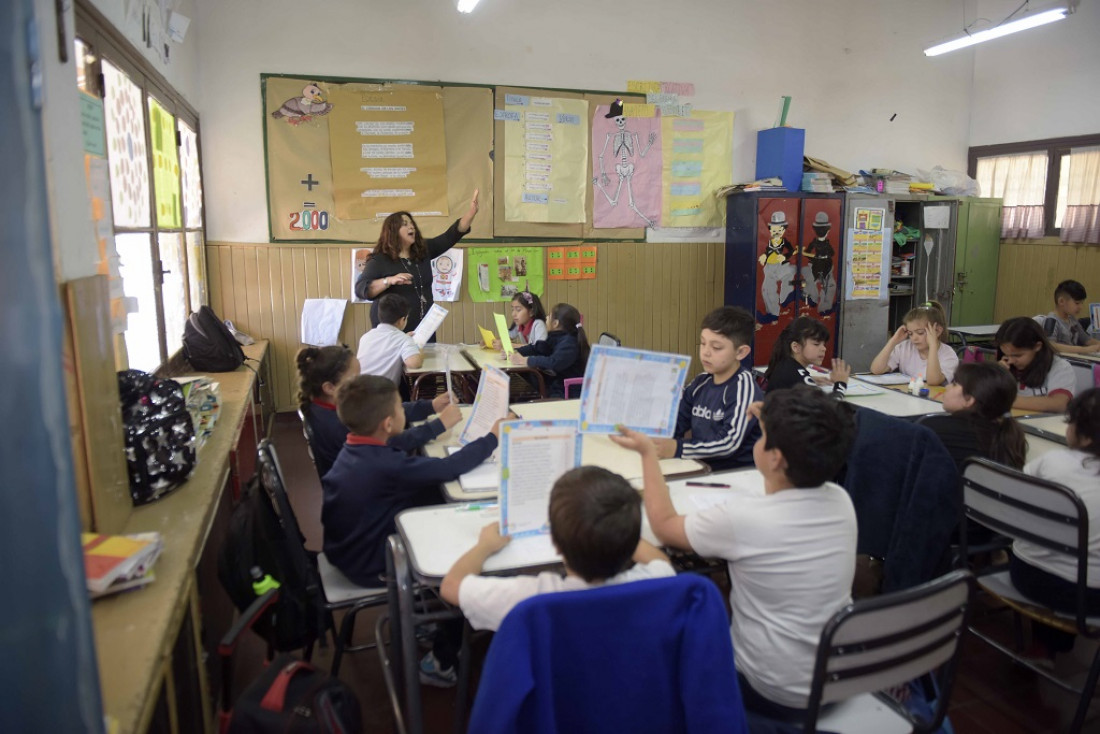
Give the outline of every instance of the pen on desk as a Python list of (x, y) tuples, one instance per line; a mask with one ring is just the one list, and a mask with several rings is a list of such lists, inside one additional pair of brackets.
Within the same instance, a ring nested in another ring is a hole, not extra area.
[(460, 508), (459, 507), (459, 511), (477, 511), (487, 509), (495, 509), (498, 505), (495, 503), (489, 503), (487, 504), (474, 504), (466, 505)]
[(688, 481), (685, 486), (692, 487), (700, 487), (723, 488), (731, 488), (731, 485), (723, 483), (706, 482)]

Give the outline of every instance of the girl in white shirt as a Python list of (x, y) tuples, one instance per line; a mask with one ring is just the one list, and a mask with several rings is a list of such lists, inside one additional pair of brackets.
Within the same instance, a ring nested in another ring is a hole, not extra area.
[(511, 309), (513, 320), (513, 326), (509, 331), (509, 335), (514, 345), (519, 346), (537, 343), (546, 339), (548, 334), (545, 310), (538, 296), (530, 291), (521, 291), (514, 295), (511, 304)]
[(923, 376), (925, 383), (930, 386), (944, 385), (951, 382), (958, 364), (958, 357), (950, 347), (940, 341), (947, 330), (945, 310), (936, 301), (929, 301), (907, 312), (902, 324), (871, 363), (871, 371), (875, 374), (898, 371), (910, 377)]
[(1014, 317), (1003, 322), (994, 338), (1000, 362), (1008, 368), (1018, 384), (1018, 395), (1012, 407), (1016, 409), (1057, 413), (1065, 411), (1076, 387), (1076, 380), (1071, 366), (1057, 354), (1046, 337), (1043, 328), (1029, 317)]
[[(1027, 464), (1023, 471), (1034, 476), (1062, 484), (1077, 494), (1083, 502), (1089, 516), (1088, 564), (1086, 614), (1090, 616), (1100, 615), (1100, 388), (1091, 388), (1070, 401), (1067, 411), (1066, 437), (1069, 448), (1049, 452)], [(1077, 564), (1072, 557), (1017, 539), (1013, 545), (1010, 570), (1013, 583), (1021, 593), (1056, 610), (1072, 614), (1076, 612), (1076, 593)], [(1039, 625), (1033, 625), (1033, 635), (1041, 652), (1049, 659), (1056, 652), (1068, 651), (1072, 647), (1073, 635)]]

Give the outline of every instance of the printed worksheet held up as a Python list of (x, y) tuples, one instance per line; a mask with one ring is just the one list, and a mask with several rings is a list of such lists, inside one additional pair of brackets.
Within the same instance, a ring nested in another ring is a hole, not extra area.
[(592, 348), (586, 369), (580, 404), (580, 432), (585, 433), (613, 433), (620, 424), (647, 435), (662, 437), (670, 437), (675, 429), (677, 412), (690, 360), (687, 356), (597, 345)]
[(482, 371), (471, 414), (459, 438), (460, 444), (465, 445), (489, 433), (496, 421), (507, 417), (509, 410), (509, 376), (500, 369), (490, 366), (485, 366)]
[(570, 420), (549, 420), (545, 421), (511, 421), (501, 424), (501, 481), (500, 485), (501, 533), (515, 537), (549, 532), (548, 506), (551, 489), (558, 478), (570, 469), (579, 465), (581, 457), (581, 435), (577, 432), (578, 422)]

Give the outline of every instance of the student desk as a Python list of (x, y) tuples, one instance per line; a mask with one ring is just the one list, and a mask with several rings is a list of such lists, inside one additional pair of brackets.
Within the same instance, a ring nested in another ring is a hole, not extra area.
[[(604, 434), (585, 434), (582, 440), (582, 464), (597, 465), (620, 474), (630, 480), (640, 481), (642, 474), (640, 457), (636, 453), (618, 446)], [(514, 411), (524, 419), (536, 420), (569, 419), (577, 420), (579, 413), (580, 400), (564, 400), (528, 403), (514, 406)], [(695, 460), (674, 458), (661, 460), (662, 471), (666, 477), (708, 474), (709, 468), (705, 463)], [(444, 484), (444, 495), (449, 502), (463, 502), (495, 499), (498, 493), (497, 489), (467, 492), (462, 489), (459, 480)], [(455, 446), (465, 422), (463, 421), (425, 446), (425, 454), (434, 457), (444, 457), (448, 455), (447, 446)], [(463, 406), (461, 410), (464, 419), (469, 417), (472, 406)]]
[(509, 359), (502, 351), (490, 350), (476, 346), (469, 346), (464, 349), (464, 353), (468, 360), (480, 370), (487, 366), (497, 367), (507, 373), (524, 374), (531, 374), (537, 382), (538, 390), (541, 397), (545, 399), (548, 395), (543, 374), (540, 370), (530, 367), (511, 364)]
[(908, 418), (944, 412), (942, 403), (931, 398), (924, 398), (911, 395), (904, 391), (905, 385), (893, 390), (891, 386), (878, 385), (865, 381), (859, 380), (858, 375), (852, 375), (852, 379), (864, 384), (868, 384), (883, 390), (882, 394), (846, 397), (845, 401), (856, 406), (872, 409), (895, 417)]
[(467, 396), (463, 394), (466, 390), (465, 377), (475, 372), (474, 366), (464, 357), (460, 346), (431, 343), (422, 348), (423, 362), (420, 368), (405, 368), (406, 377), (412, 381), (409, 398), (414, 401), (420, 399), (420, 392), (422, 384), (429, 379), (434, 380), (445, 375), (449, 365), (453, 377), (458, 376), (462, 384), (454, 386), (459, 398), (465, 400)]
[[(421, 734), (423, 730), (420, 688), (417, 672), (419, 650), (416, 639), (417, 614), (414, 609), (413, 583), (437, 587), (454, 562), (475, 544), (482, 527), (491, 522), (500, 522), (498, 505), (463, 504), (409, 509), (398, 514), (395, 521), (398, 535), (391, 539), (394, 572), (388, 581), (395, 672), (396, 680), (403, 683), (406, 729), (411, 734)], [(674, 505), (681, 514), (696, 511), (743, 493), (763, 493), (763, 478), (756, 470), (741, 470), (708, 475), (706, 482), (730, 485), (726, 487), (689, 487), (686, 479), (670, 482), (670, 493)], [(561, 559), (547, 535), (517, 538), (487, 560), (483, 572), (494, 575), (512, 575), (525, 572), (532, 573), (550, 568), (560, 569)], [(643, 511), (642, 538), (656, 542)], [(459, 697), (462, 701), (464, 692), (460, 689)]]
[[(215, 644), (233, 621), (233, 606), (216, 581), (216, 552), (227, 529), (230, 511), (230, 480), (242, 473), (246, 458), (254, 466), (257, 442), (267, 430), (266, 423), (255, 429), (257, 406), (255, 400), (256, 373), (244, 365), (233, 372), (210, 375), (220, 386), (221, 413), (211, 435), (199, 452), (196, 467), (187, 482), (156, 502), (134, 508), (122, 533), (160, 531), (165, 548), (154, 566), (155, 580), (147, 587), (92, 601), (91, 612), (104, 714), (116, 723), (121, 734), (135, 734), (146, 731), (212, 732), (214, 721), (211, 693), (217, 690), (208, 680), (207, 671), (218, 674)], [(268, 345), (265, 340), (244, 348), (246, 355), (260, 361), (262, 374)], [(204, 652), (200, 632), (204, 627), (209, 638)]]
[[(1026, 418), (1019, 421), (1020, 425), (1028, 435), (1029, 445), (1033, 436), (1058, 443), (1063, 446), (1067, 446), (1066, 432), (1067, 424), (1065, 418), (1061, 415), (1045, 415)], [(1029, 451), (1028, 460), (1034, 458)]]
[(958, 336), (964, 350), (968, 345), (968, 339), (975, 342), (986, 343), (990, 343), (1000, 328), (1000, 324), (992, 324), (988, 325), (954, 326), (948, 327), (948, 333)]

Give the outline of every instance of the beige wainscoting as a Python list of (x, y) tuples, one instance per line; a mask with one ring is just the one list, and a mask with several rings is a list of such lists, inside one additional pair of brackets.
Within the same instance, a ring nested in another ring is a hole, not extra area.
[[(605, 330), (617, 335), (626, 346), (693, 355), (693, 374), (700, 369), (696, 356), (699, 324), (705, 314), (723, 301), (724, 246), (720, 243), (691, 244), (600, 243), (595, 281), (548, 281), (543, 304), (570, 302), (582, 312), (591, 339)], [(350, 294), (351, 246), (327, 245), (285, 245), (212, 242), (206, 246), (211, 307), (223, 319), (231, 319), (237, 328), (256, 337), (270, 340), (271, 373), (277, 410), (293, 410), (296, 406), (297, 379), (294, 358), (300, 344), (300, 316), (305, 298), (347, 298)], [(464, 294), (461, 302), (444, 304), (451, 312), (437, 336), (442, 343), (470, 343), (476, 339), (478, 323), (492, 329), (492, 311), (506, 312), (507, 304), (473, 304)], [(341, 341), (354, 350), (362, 334), (369, 329), (369, 305), (349, 303), (340, 334)]]
[(1053, 292), (1056, 285), (1067, 278), (1082, 282), (1089, 294), (1089, 301), (1100, 301), (1100, 246), (1063, 244), (1054, 237), (1031, 241), (1002, 241), (1000, 251), (994, 317), (999, 322), (1015, 316), (1032, 316), (1053, 310)]

